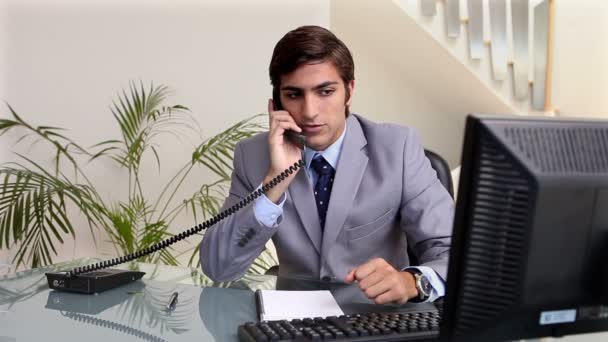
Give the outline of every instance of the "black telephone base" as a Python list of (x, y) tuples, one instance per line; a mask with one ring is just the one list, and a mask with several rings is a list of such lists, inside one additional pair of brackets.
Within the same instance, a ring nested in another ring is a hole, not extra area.
[(105, 269), (102, 270), (90, 272), (68, 277), (68, 272), (54, 272), (46, 273), (49, 288), (60, 291), (90, 294), (98, 293), (109, 290), (142, 278), (145, 272), (134, 271), (114, 269)]

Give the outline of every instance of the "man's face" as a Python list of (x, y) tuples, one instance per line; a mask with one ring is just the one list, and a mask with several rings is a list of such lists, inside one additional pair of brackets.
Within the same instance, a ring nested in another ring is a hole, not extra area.
[(288, 111), (302, 130), (302, 134), (307, 137), (307, 145), (316, 150), (324, 150), (338, 139), (345, 128), (346, 113), (346, 106), (350, 106), (354, 88), (354, 81), (350, 81), (347, 85), (349, 89), (350, 97), (346, 100), (346, 91), (344, 83), (333, 63), (329, 62), (312, 64), (303, 64), (292, 72), (281, 76), (280, 98), (284, 110)]

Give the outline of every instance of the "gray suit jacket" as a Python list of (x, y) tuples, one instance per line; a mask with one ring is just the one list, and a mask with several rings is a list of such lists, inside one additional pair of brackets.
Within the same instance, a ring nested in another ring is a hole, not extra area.
[[(312, 185), (305, 170), (300, 170), (289, 187), (278, 227), (271, 228), (261, 225), (255, 217), (252, 204), (248, 206), (208, 229), (203, 239), (200, 254), (203, 272), (216, 281), (234, 280), (240, 278), (263, 249), (267, 241), (272, 238), (277, 251), (280, 267), (279, 275), (317, 278), (332, 277), (343, 279), (351, 269), (376, 257), (382, 257), (399, 270), (410, 265), (407, 250), (408, 243), (418, 259), (420, 266), (430, 266), (445, 280), (446, 276), (454, 210), (453, 200), (439, 181), (427, 158), (417, 135), (413, 129), (391, 124), (377, 124), (352, 113), (347, 119), (347, 128), (338, 163), (327, 213), (325, 230), (321, 231)], [(231, 189), (222, 210), (231, 206), (246, 196), (261, 184), (269, 167), (269, 156), (266, 132), (239, 143), (235, 150)]]

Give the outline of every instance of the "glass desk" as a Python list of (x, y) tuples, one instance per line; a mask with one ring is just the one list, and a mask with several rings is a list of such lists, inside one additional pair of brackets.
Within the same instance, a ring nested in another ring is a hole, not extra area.
[[(49, 340), (66, 342), (71, 341), (237, 341), (237, 327), (245, 322), (258, 320), (253, 291), (257, 289), (308, 290), (330, 289), (344, 313), (384, 311), (405, 311), (424, 308), (433, 304), (374, 305), (363, 295), (358, 286), (301, 279), (286, 278), (264, 275), (245, 275), (240, 281), (215, 283), (205, 276), (200, 269), (184, 267), (162, 266), (140, 263), (133, 263), (129, 265), (147, 273), (142, 280), (96, 295), (86, 295), (51, 291), (47, 285), (45, 272), (65, 270), (99, 261), (95, 259), (79, 259), (73, 261), (21, 272), (10, 275), (0, 276), (0, 342), (31, 341)], [(608, 341), (608, 333), (567, 336), (558, 341)], [(176, 291), (180, 294), (175, 311), (170, 312), (164, 311), (171, 294)]]
[[(258, 321), (253, 292), (258, 289), (304, 290), (329, 289), (345, 313), (415, 309), (433, 304), (410, 304), (403, 306), (375, 305), (365, 297), (356, 285), (330, 283), (305, 279), (284, 278), (266, 275), (245, 275), (240, 281), (215, 283), (195, 268), (133, 263), (129, 265), (147, 273), (143, 279), (118, 288), (94, 295), (89, 295), (60, 292), (49, 290), (44, 272), (65, 270), (99, 261), (95, 259), (79, 259), (74, 261), (0, 277), (0, 342), (11, 341), (37, 341), (41, 340), (66, 341), (238, 341), (237, 326), (249, 321)], [(164, 310), (173, 292), (179, 292), (178, 303), (174, 311), (168, 312)]]

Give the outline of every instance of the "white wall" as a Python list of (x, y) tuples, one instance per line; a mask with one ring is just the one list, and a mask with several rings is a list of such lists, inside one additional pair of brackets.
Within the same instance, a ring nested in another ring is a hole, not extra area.
[[(127, 87), (130, 80), (167, 84), (175, 91), (169, 103), (187, 105), (202, 128), (204, 138), (219, 132), (237, 121), (254, 114), (264, 112), (271, 92), (267, 69), (274, 44), (288, 31), (304, 24), (313, 24), (329, 27), (329, 3), (324, 0), (302, 0), (285, 2), (281, 0), (250, 1), (246, 0), (111, 0), (80, 1), (60, 0), (0, 0), (0, 98), (7, 101), (26, 119), (37, 125), (49, 125), (69, 128), (68, 135), (86, 147), (103, 140), (119, 138), (119, 132), (108, 107), (119, 90)], [(187, 136), (182, 144), (168, 135), (160, 144), (162, 167), (159, 175), (152, 155), (147, 156), (143, 180), (145, 192), (153, 198), (172, 174), (192, 157), (190, 153), (202, 138)], [(85, 169), (108, 199), (125, 200), (127, 181), (125, 174), (109, 163), (98, 163)], [(105, 243), (96, 251), (84, 222), (78, 221), (78, 243), (66, 242), (57, 260), (71, 259), (75, 256), (105, 254), (114, 251)], [(0, 137), (0, 164), (11, 159), (16, 133)], [(213, 179), (201, 170), (189, 183), (181, 199)], [(48, 162), (50, 158), (40, 145), (27, 153), (35, 159)], [(175, 232), (190, 227), (194, 221), (191, 215), (175, 222)], [(0, 251), (0, 264), (14, 255)], [(7, 107), (0, 105), (0, 117), (9, 117)]]
[(560, 115), (603, 118), (608, 119), (608, 1), (598, 0), (555, 1), (555, 38), (554, 57), (553, 102)]

